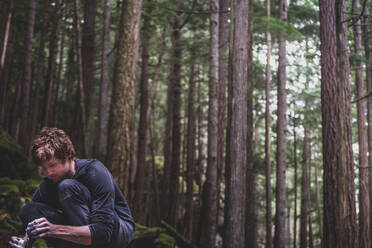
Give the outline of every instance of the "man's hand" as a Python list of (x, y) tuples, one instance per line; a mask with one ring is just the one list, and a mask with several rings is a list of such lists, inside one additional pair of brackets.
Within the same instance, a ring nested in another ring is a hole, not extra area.
[(24, 239), (20, 237), (14, 236), (12, 236), (10, 242), (9, 240), (9, 245), (14, 248), (24, 247), (23, 245), (22, 247), (24, 240)]
[(44, 217), (41, 218), (37, 219), (36, 219), (28, 224), (26, 231), (30, 237), (30, 238), (35, 239), (51, 236), (55, 230), (57, 226), (51, 223)]

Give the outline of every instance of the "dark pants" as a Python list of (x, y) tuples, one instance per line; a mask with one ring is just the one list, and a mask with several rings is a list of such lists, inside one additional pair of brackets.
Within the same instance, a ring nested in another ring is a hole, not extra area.
[[(90, 224), (89, 222), (91, 195), (88, 189), (84, 185), (73, 179), (66, 179), (58, 184), (58, 196), (62, 211), (54, 208), (44, 203), (32, 201), (24, 206), (21, 210), (20, 217), (25, 227), (30, 222), (38, 218), (44, 217), (53, 224), (76, 226), (82, 226)], [(122, 220), (118, 220), (120, 224), (115, 236), (116, 238), (106, 247), (118, 247), (123, 248), (127, 246), (133, 234), (133, 225)], [(46, 240), (52, 244), (56, 248), (68, 248), (91, 247), (89, 246), (80, 245), (59, 239), (53, 238), (46, 238)], [(48, 199), (48, 196), (43, 196), (44, 199)]]

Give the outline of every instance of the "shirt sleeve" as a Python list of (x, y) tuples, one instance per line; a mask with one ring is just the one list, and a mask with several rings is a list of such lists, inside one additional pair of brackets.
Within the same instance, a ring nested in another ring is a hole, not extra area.
[(89, 188), (91, 192), (92, 197), (91, 212), (90, 220), (91, 224), (89, 226), (91, 232), (92, 244), (94, 246), (99, 246), (106, 245), (110, 243), (114, 227), (114, 205), (115, 191), (114, 186), (113, 179), (110, 173), (104, 165), (97, 161), (92, 164), (92, 168), (88, 174), (88, 178), (90, 186)]

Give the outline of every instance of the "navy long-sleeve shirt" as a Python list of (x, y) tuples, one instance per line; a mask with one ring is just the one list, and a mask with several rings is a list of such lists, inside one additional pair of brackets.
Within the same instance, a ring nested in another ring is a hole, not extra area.
[[(117, 233), (118, 224), (116, 220), (134, 223), (130, 210), (124, 196), (116, 184), (111, 174), (105, 166), (100, 161), (92, 159), (75, 159), (75, 173), (72, 179), (75, 179), (89, 189), (91, 196), (91, 202), (89, 204), (90, 213), (89, 220), (89, 227), (91, 231), (92, 246), (100, 246), (109, 244), (114, 233)], [(33, 197), (33, 201), (43, 202), (60, 210), (60, 204), (58, 198), (58, 184), (46, 177), (40, 185)]]

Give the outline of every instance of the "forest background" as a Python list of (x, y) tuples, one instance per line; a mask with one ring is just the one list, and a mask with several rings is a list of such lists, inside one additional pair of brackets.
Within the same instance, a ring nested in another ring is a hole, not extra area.
[[(0, 191), (2, 204), (10, 206), (9, 195), (24, 193), (23, 200), (29, 200), (32, 191), (9, 186), (12, 179), (20, 185), (37, 185), (37, 181), (28, 181), (38, 171), (30, 161), (19, 168), (6, 152), (5, 144), (13, 142), (26, 161), (30, 159), (30, 143), (43, 126), (54, 126), (65, 130), (72, 139), (79, 157), (100, 159), (109, 168), (127, 199), (137, 223), (154, 227), (166, 222), (198, 247), (371, 247), (372, 190), (370, 169), (372, 165), (372, 57), (372, 2), (368, 0), (278, 0), (212, 0), (208, 1), (182, 0), (81, 0), (21, 1), (8, 0), (0, 2), (0, 113), (2, 157)], [(0, 223), (13, 223), (18, 209), (11, 206), (0, 210)]]

